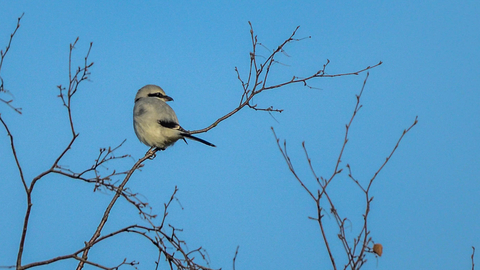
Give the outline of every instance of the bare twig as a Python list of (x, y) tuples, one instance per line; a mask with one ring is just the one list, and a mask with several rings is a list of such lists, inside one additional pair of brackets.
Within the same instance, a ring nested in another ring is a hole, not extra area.
[[(0, 71), (1, 71), (5, 57), (9, 50), (14, 37), (17, 31), (20, 27), (20, 22), (24, 14), (23, 12), (22, 15), (17, 19), (17, 23), (16, 27), (11, 35), (8, 43), (5, 49), (5, 51), (0, 51)], [(23, 112), (21, 112), (22, 108), (15, 107), (11, 104), (14, 100), (5, 100), (1, 98), (0, 97), (0, 102), (2, 102), (6, 104), (16, 112), (20, 114)], [(2, 77), (0, 75), (0, 92), (7, 92), (4, 87), (4, 82)]]
[(476, 269), (475, 268), (474, 258), (475, 252), (475, 248), (476, 247), (472, 246), (472, 253), (471, 258), (472, 270)]
[(286, 140), (284, 140), (283, 149), (281, 146), (279, 142), (280, 140), (276, 135), (275, 131), (274, 130), (272, 126), (271, 128), (273, 133), (280, 151), (286, 162), (289, 169), (303, 188), (303, 189), (307, 191), (307, 192), (313, 200), (316, 200), (316, 198), (313, 194), (305, 185), (298, 175), (297, 175), (289, 157), (287, 153), (286, 142)]
[(238, 254), (239, 248), (239, 246), (237, 246), (233, 260), (233, 270), (235, 270), (236, 259)]
[[(69, 119), (72, 136), (75, 138), (79, 135), (75, 133), (72, 116), (71, 108), (71, 104), (72, 96), (77, 92), (79, 84), (83, 81), (88, 79), (90, 74), (89, 68), (93, 66), (93, 62), (89, 63), (88, 60), (93, 44), (92, 41), (85, 57), (84, 67), (78, 67), (74, 74), (72, 72), (72, 53), (79, 38), (77, 37), (75, 41), (70, 45), (69, 62), (69, 86), (67, 90), (61, 85), (56, 86), (60, 90), (59, 96), (61, 99), (68, 112)], [(59, 159), (63, 156), (60, 154)]]
[(13, 135), (11, 133), (7, 125), (2, 118), (0, 114), (0, 120), (4, 127), (7, 132), (7, 134), (10, 139), (10, 147), (16, 163), (20, 176), (20, 178), (24, 187), (25, 191), (29, 190), (28, 189), (23, 173), (23, 171), (19, 161), (15, 147)]
[(351, 118), (345, 129), (345, 134), (343, 143), (333, 172), (331, 176), (327, 181), (327, 186), (329, 182), (330, 183), (337, 174), (341, 173), (342, 169), (338, 170), (340, 164), (342, 160), (342, 158), (348, 139), (349, 131), (355, 117), (362, 106), (360, 103), (360, 100), (364, 90), (367, 81), (369, 76), (369, 75), (368, 71), (367, 74), (363, 84), (360, 92), (356, 97), (356, 104)]

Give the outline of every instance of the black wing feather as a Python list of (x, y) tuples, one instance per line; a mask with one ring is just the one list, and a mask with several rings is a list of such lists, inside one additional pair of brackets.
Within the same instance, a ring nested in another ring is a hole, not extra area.
[(173, 121), (167, 121), (161, 120), (157, 120), (158, 123), (162, 126), (166, 128), (175, 129), (179, 129), (179, 124)]
[[(215, 145), (209, 142), (194, 136), (190, 134), (177, 123), (173, 121), (156, 120), (162, 126), (166, 128), (175, 129), (182, 131), (181, 135), (187, 138), (200, 142), (209, 146), (216, 147)], [(182, 139), (188, 144), (185, 139), (185, 138)]]

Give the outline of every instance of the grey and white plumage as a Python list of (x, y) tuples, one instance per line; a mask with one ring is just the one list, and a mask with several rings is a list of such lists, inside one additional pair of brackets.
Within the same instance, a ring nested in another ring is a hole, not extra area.
[(201, 142), (209, 146), (216, 147), (213, 144), (192, 135), (186, 130), (181, 127), (174, 111), (166, 102), (174, 100), (165, 94), (164, 90), (158, 86), (154, 85), (146, 85), (138, 91), (135, 98), (134, 113), (134, 126), (135, 132), (139, 140), (148, 146), (164, 150), (169, 146), (173, 145), (177, 140), (186, 138)]

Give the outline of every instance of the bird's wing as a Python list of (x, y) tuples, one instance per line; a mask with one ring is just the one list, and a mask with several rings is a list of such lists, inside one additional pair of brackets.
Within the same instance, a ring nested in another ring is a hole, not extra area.
[(177, 117), (174, 111), (169, 105), (162, 101), (160, 102), (155, 105), (156, 111), (157, 123), (159, 124), (163, 127), (170, 129), (176, 129), (181, 131), (185, 131), (184, 129), (180, 127)]
[(179, 129), (181, 128), (178, 123), (174, 122), (176, 121), (166, 120), (157, 120), (158, 124), (159, 124), (163, 127), (171, 129)]

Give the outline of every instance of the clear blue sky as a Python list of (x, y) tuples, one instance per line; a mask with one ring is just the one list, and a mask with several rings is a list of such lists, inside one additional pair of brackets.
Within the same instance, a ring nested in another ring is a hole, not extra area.
[[(384, 61), (383, 65), (371, 71), (363, 98), (363, 106), (354, 125), (342, 165), (349, 163), (360, 180), (368, 180), (391, 150), (401, 133), (418, 115), (419, 123), (404, 140), (393, 158), (377, 179), (372, 190), (374, 196), (370, 224), (373, 239), (384, 245), (384, 256), (376, 260), (372, 255), (364, 269), (470, 269), (471, 245), (480, 248), (480, 31), (480, 5), (478, 1), (295, 1), (261, 2), (191, 1), (172, 3), (97, 1), (11, 1), (0, 4), (0, 45), (4, 48), (19, 16), (26, 12), (1, 72), (6, 88), (14, 94), (15, 105), (23, 108), (23, 116), (0, 104), (0, 112), (14, 134), (21, 163), (29, 180), (49, 167), (69, 140), (68, 120), (55, 86), (68, 84), (68, 45), (80, 36), (74, 55), (75, 64), (80, 65), (91, 41), (93, 46), (90, 58), (94, 63), (90, 82), (83, 83), (74, 101), (74, 118), (80, 137), (62, 163), (77, 171), (89, 167), (101, 147), (115, 146), (127, 139), (119, 154), (130, 154), (134, 157), (108, 168), (127, 169), (148, 150), (135, 137), (132, 125), (133, 97), (144, 84), (159, 84), (175, 100), (172, 105), (185, 129), (199, 129), (205, 127), (237, 105), (242, 91), (234, 67), (238, 67), (242, 75), (246, 75), (251, 47), (248, 21), (252, 22), (260, 42), (269, 48), (275, 48), (299, 25), (298, 37), (313, 37), (287, 46), (287, 53), (273, 71), (278, 81), (314, 73), (329, 59), (328, 73), (350, 72)], [(315, 185), (301, 148), (301, 142), (305, 141), (317, 173), (326, 177), (330, 175), (342, 143), (344, 130), (365, 77), (361, 76), (314, 80), (311, 84), (320, 89), (310, 89), (297, 85), (264, 93), (254, 100), (260, 105), (284, 109), (283, 113), (274, 115), (250, 110), (242, 111), (201, 137), (216, 144), (216, 149), (192, 142), (188, 146), (181, 142), (159, 154), (131, 179), (127, 186), (143, 195), (159, 214), (176, 185), (180, 204), (172, 203), (168, 222), (184, 230), (181, 235), (191, 249), (201, 246), (208, 251), (211, 267), (230, 269), (236, 246), (240, 246), (236, 269), (331, 269), (316, 223), (307, 218), (316, 212), (315, 206), (290, 173), (276, 145), (270, 126), (289, 144), (290, 155), (301, 177), (311, 186)], [(89, 239), (111, 197), (109, 193), (93, 193), (90, 185), (55, 176), (43, 180), (37, 185), (30, 229), (27, 239), (24, 262), (43, 260), (77, 250)], [(0, 265), (14, 265), (26, 204), (24, 192), (12, 159), (6, 131), (0, 131)], [(91, 250), (91, 260), (113, 265), (124, 258), (141, 261), (139, 269), (154, 269), (155, 251), (147, 242), (132, 235), (125, 235)], [(344, 174), (336, 180), (333, 193), (338, 202), (337, 208), (352, 219), (352, 233), (358, 225), (363, 200), (353, 185)], [(121, 201), (116, 205), (104, 232), (141, 221), (134, 208)], [(72, 269), (76, 262), (70, 261), (51, 265), (40, 269)], [(331, 226), (329, 233), (337, 251), (336, 230)]]

